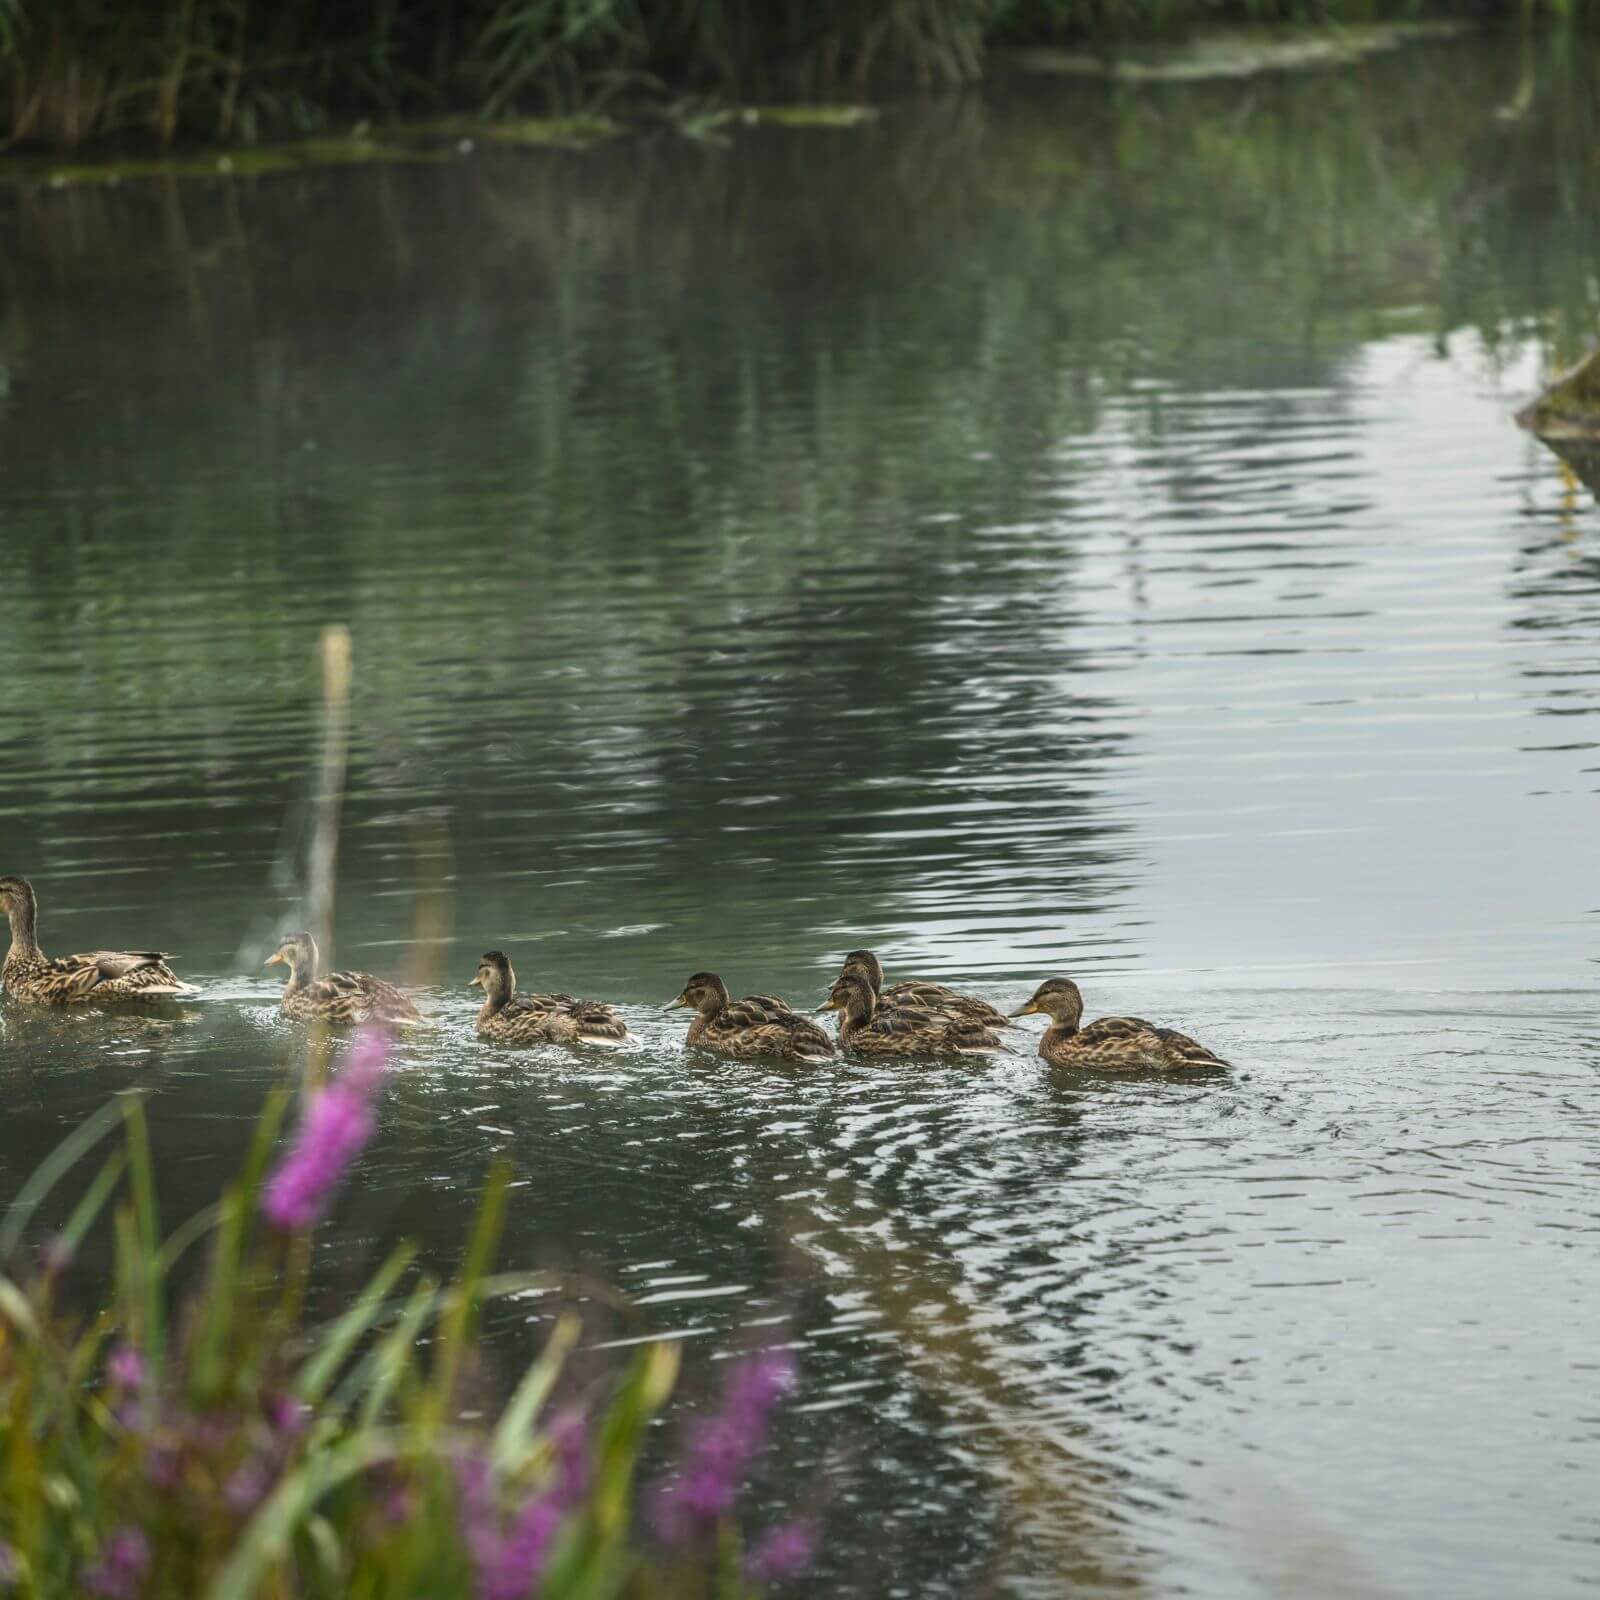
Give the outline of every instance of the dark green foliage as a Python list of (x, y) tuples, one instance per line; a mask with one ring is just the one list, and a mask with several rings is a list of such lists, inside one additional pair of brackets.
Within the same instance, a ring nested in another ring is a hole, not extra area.
[[(244, 0), (0, 0), (0, 61), (7, 73), (5, 126), (10, 140), (73, 147), (95, 138), (138, 130), (165, 146), (180, 137), (235, 141), (315, 131), (333, 114), (368, 116), (467, 108), (495, 115), (516, 104), (573, 109), (629, 94), (711, 95), (736, 99), (827, 97), (886, 85), (927, 86), (964, 81), (980, 73), (986, 42), (1158, 32), (1212, 20), (1293, 21), (1415, 15), (1422, 0), (665, 0), (285, 0), (269, 6)], [(1482, 12), (1575, 14), (1589, 0), (1482, 0)]]

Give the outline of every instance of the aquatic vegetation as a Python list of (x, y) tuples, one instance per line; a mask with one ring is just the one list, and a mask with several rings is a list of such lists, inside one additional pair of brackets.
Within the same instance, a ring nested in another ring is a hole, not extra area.
[[(797, 1575), (817, 1543), (814, 1517), (780, 1521), (757, 1537), (742, 1560), (739, 1515), (747, 1481), (795, 1368), (784, 1351), (756, 1352), (731, 1363), (720, 1408), (688, 1432), (680, 1463), (650, 1488), (636, 1482), (641, 1446), (677, 1375), (676, 1345), (656, 1343), (598, 1388), (567, 1380), (578, 1324), (565, 1315), (495, 1415), (462, 1409), (462, 1374), (486, 1369), (477, 1321), (490, 1298), (530, 1286), (526, 1274), (491, 1275), (509, 1175), (491, 1171), (457, 1277), (449, 1285), (413, 1268), (412, 1247), (399, 1245), (339, 1314), (320, 1328), (309, 1318), (315, 1227), (376, 1128), (389, 1044), (376, 1032), (358, 1039), (330, 1084), (312, 1090), (287, 1152), (271, 1160), (288, 1097), (269, 1098), (243, 1168), (216, 1205), (162, 1237), (142, 1102), (110, 1106), (71, 1133), (23, 1187), (0, 1226), (0, 1588), (40, 1600), (83, 1594), (126, 1600), (181, 1593), (232, 1600), (255, 1596), (530, 1596), (745, 1594)], [(43, 1202), (121, 1124), (126, 1146), (106, 1159), (48, 1248), (27, 1251), (25, 1237)], [(100, 1304), (82, 1310), (66, 1275), (109, 1211), (115, 1272)], [(202, 1272), (184, 1265), (203, 1242), (210, 1254)]]
[[(1169, 32), (1209, 21), (1364, 23), (1417, 8), (1362, 0), (1239, 0), (1221, 7), (1204, 0), (743, 0), (686, 6), (663, 0), (474, 0), (452, 7), (439, 0), (376, 0), (332, 6), (245, 7), (232, 0), (53, 0), (0, 0), (0, 66), (8, 70), (11, 138), (71, 148), (108, 134), (137, 130), (166, 148), (178, 137), (240, 143), (317, 133), (337, 114), (428, 115), (465, 110), (492, 117), (530, 107), (594, 111), (621, 97), (684, 91), (734, 101), (837, 98), (877, 85), (928, 86), (975, 79), (993, 41), (1033, 43)], [(1588, 0), (1501, 1), (1485, 9), (1511, 16), (1574, 16), (1589, 11)]]

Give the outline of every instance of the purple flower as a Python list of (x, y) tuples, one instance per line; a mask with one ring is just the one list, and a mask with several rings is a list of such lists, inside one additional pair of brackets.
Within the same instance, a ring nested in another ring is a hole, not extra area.
[(100, 1559), (84, 1573), (84, 1586), (89, 1592), (109, 1600), (137, 1600), (152, 1562), (148, 1538), (140, 1528), (126, 1525), (113, 1533), (103, 1547)]
[(234, 1470), (224, 1485), (223, 1496), (226, 1503), (235, 1514), (242, 1516), (250, 1514), (265, 1497), (271, 1485), (272, 1476), (265, 1463), (257, 1458), (247, 1460)]
[(462, 1537), (474, 1566), (481, 1575), (493, 1565), (498, 1553), (500, 1536), (492, 1473), (487, 1457), (462, 1455), (455, 1460), (458, 1508)]
[[(51, 1235), (43, 1241), (39, 1248), (40, 1261), (47, 1275), (61, 1274), (73, 1261), (73, 1250), (65, 1235), (59, 1232)], [(0, 1578), (4, 1570), (0, 1569)]]
[(704, 1533), (734, 1508), (746, 1469), (764, 1446), (773, 1408), (795, 1381), (794, 1359), (785, 1351), (767, 1351), (742, 1360), (731, 1375), (719, 1413), (693, 1428), (678, 1477), (661, 1492), (655, 1509), (658, 1531), (669, 1544), (681, 1545)]
[(515, 1519), (509, 1532), (498, 1543), (492, 1560), (479, 1570), (481, 1600), (524, 1600), (538, 1575), (551, 1541), (565, 1512), (552, 1495), (542, 1495), (529, 1501)]
[(484, 1457), (459, 1457), (456, 1466), (463, 1536), (477, 1574), (480, 1600), (524, 1600), (538, 1577), (561, 1522), (582, 1499), (588, 1482), (588, 1439), (582, 1419), (572, 1414), (554, 1427), (555, 1473), (553, 1484), (527, 1501), (512, 1519), (509, 1529), (502, 1534), (491, 1469)]
[(117, 1389), (130, 1396), (138, 1394), (144, 1386), (146, 1375), (144, 1359), (136, 1348), (125, 1343), (120, 1343), (112, 1347), (107, 1357), (106, 1374), (111, 1384)]
[(270, 1224), (288, 1232), (311, 1228), (321, 1217), (347, 1168), (369, 1142), (377, 1126), (373, 1104), (387, 1064), (388, 1036), (378, 1030), (364, 1030), (347, 1056), (344, 1068), (331, 1084), (314, 1095), (306, 1105), (293, 1147), (266, 1183), (261, 1207)]
[(746, 1564), (746, 1573), (750, 1582), (761, 1585), (785, 1582), (802, 1574), (811, 1565), (818, 1543), (818, 1528), (814, 1518), (802, 1516), (768, 1531), (753, 1545)]
[(0, 1588), (8, 1588), (19, 1582), (22, 1574), (21, 1560), (14, 1548), (3, 1540), (0, 1540)]
[(293, 1395), (285, 1394), (276, 1394), (267, 1401), (267, 1412), (269, 1424), (281, 1443), (286, 1445), (296, 1439), (304, 1431), (309, 1419), (309, 1409), (305, 1403)]
[(152, 1486), (163, 1492), (171, 1490), (180, 1480), (182, 1461), (180, 1453), (173, 1448), (158, 1445), (149, 1451), (145, 1460), (145, 1476)]

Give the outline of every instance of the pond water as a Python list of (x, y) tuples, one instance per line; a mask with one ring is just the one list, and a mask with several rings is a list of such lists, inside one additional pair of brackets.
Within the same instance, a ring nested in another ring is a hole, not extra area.
[[(0, 1195), (68, 1125), (118, 1089), (148, 1087), (170, 1217), (200, 1205), (299, 1048), (259, 963), (298, 911), (319, 718), (314, 641), (329, 621), (351, 625), (357, 673), (337, 912), (338, 960), (419, 981), (438, 1030), (406, 1045), (379, 1139), (332, 1226), (351, 1277), (400, 1231), (445, 1260), (495, 1153), (518, 1169), (506, 1264), (578, 1268), (634, 1297), (608, 1340), (677, 1333), (707, 1362), (750, 1338), (793, 1338), (805, 1373), (774, 1503), (839, 1478), (820, 1594), (1571, 1595), (1600, 1583), (1596, 1027), (1600, 527), (1589, 499), (1508, 415), (1594, 328), (1600, 203), (1593, 59), (1555, 39), (1464, 41), (1319, 75), (1138, 89), (1027, 81), (888, 113), (867, 129), (631, 139), (591, 152), (510, 153), (247, 182), (0, 191), (1, 868), (36, 880), (46, 950), (158, 944), (204, 991), (181, 1019), (0, 1012)], [(660, 1007), (696, 968), (815, 1002), (844, 950), (864, 943), (899, 976), (944, 976), (1014, 1006), (1047, 974), (1077, 977), (1092, 1014), (1130, 1009), (1195, 1033), (1237, 1066), (1205, 1083), (1055, 1074), (1026, 1054), (984, 1066), (771, 1066), (696, 1058)], [(491, 1049), (472, 1037), (476, 955), (507, 948), (525, 981), (621, 1001), (642, 1043), (618, 1055)], [(501, 1310), (508, 1346), (549, 1324), (538, 1297)]]

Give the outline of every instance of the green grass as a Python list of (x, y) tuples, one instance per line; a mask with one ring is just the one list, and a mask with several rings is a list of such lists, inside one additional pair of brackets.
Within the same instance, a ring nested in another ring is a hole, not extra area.
[[(24, 1185), (0, 1223), (0, 1591), (23, 1600), (66, 1600), (86, 1594), (182, 1595), (201, 1600), (386, 1600), (443, 1595), (510, 1600), (530, 1594), (576, 1600), (753, 1596), (806, 1560), (810, 1522), (786, 1525), (782, 1562), (743, 1555), (736, 1498), (790, 1369), (781, 1351), (733, 1362), (718, 1423), (736, 1437), (736, 1462), (715, 1467), (724, 1495), (709, 1512), (702, 1497), (668, 1523), (669, 1480), (646, 1501), (636, 1472), (647, 1431), (675, 1384), (677, 1345), (657, 1342), (607, 1375), (579, 1380), (567, 1370), (581, 1327), (570, 1312), (558, 1318), (541, 1354), (485, 1408), (495, 1362), (476, 1332), (486, 1303), (539, 1286), (536, 1275), (494, 1272), (509, 1171), (491, 1168), (459, 1268), (447, 1278), (426, 1271), (402, 1242), (328, 1321), (314, 1318), (315, 1218), (285, 1219), (280, 1203), (284, 1174), (318, 1137), (315, 1105), (348, 1094), (349, 1065), (329, 1089), (311, 1090), (290, 1155), (268, 1176), (289, 1096), (270, 1096), (241, 1171), (213, 1204), (167, 1233), (162, 1225), (142, 1103), (112, 1103), (70, 1135)], [(85, 1291), (70, 1264), (80, 1252), (110, 1244), (109, 1278)], [(704, 1487), (706, 1458), (690, 1433), (679, 1465)]]
[[(461, 0), (283, 0), (270, 6), (243, 0), (0, 0), (0, 68), (6, 79), (5, 129), (10, 141), (70, 148), (110, 136), (138, 134), (165, 148), (180, 139), (232, 143), (314, 134), (336, 117), (598, 110), (620, 98), (712, 96), (724, 102), (827, 100), (887, 87), (932, 87), (976, 78), (992, 42), (1054, 42), (1164, 34), (1209, 21), (1291, 22), (1414, 17), (1431, 9), (1416, 0), (929, 0)], [(1593, 15), (1593, 0), (1482, 0), (1473, 14), (1524, 17)]]

